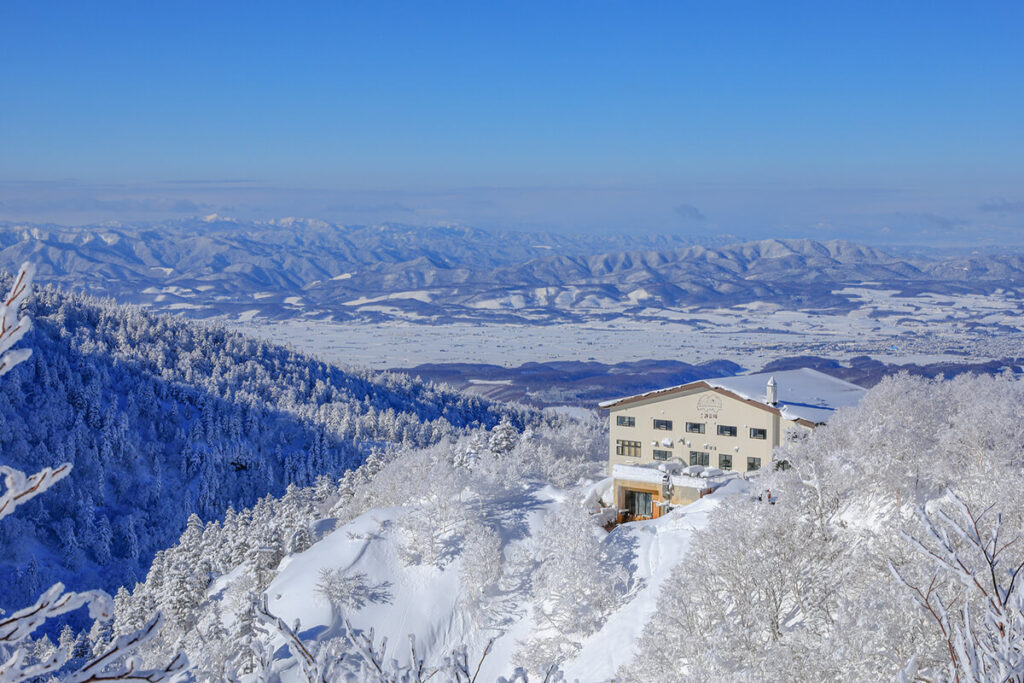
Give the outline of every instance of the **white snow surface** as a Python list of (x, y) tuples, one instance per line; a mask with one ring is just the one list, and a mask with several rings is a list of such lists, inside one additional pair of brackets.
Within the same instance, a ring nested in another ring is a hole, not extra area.
[(721, 388), (753, 401), (765, 402), (766, 387), (769, 379), (774, 378), (777, 385), (778, 408), (785, 419), (803, 419), (818, 423), (826, 422), (835, 408), (856, 405), (865, 393), (866, 389), (846, 381), (809, 368), (745, 375), (705, 380), (712, 386)]
[[(344, 614), (356, 629), (374, 628), (378, 639), (388, 637), (388, 657), (408, 658), (408, 635), (414, 634), (419, 651), (436, 660), (459, 645), (466, 645), (472, 662), (476, 662), (490, 638), (495, 638), (494, 647), (483, 664), (478, 681), (492, 681), (510, 674), (518, 663), (515, 656), (534, 628), (529, 592), (511, 589), (501, 597), (503, 624), (497, 628), (480, 628), (460, 602), (460, 556), (441, 566), (409, 565), (401, 560), (398, 521), (408, 510), (398, 507), (371, 510), (333, 531), (303, 553), (284, 558), (278, 575), (267, 589), (269, 609), (290, 624), (300, 623), (297, 632), (308, 641), (338, 636), (342, 618), (316, 592), (321, 570), (341, 568), (348, 575), (365, 573), (368, 589), (365, 604)], [(591, 681), (608, 680), (633, 657), (637, 638), (656, 609), (661, 586), (687, 552), (693, 532), (707, 525), (709, 512), (727, 496), (747, 492), (745, 481), (736, 479), (696, 503), (676, 509), (659, 519), (619, 526), (606, 536), (604, 542), (612, 545), (632, 575), (633, 588), (599, 630), (584, 640), (579, 655), (562, 665), (568, 680)], [(480, 513), (492, 519), (506, 519), (512, 510), (519, 519), (499, 528), (506, 564), (514, 545), (528, 543), (541, 526), (546, 512), (571, 500), (563, 491), (547, 486), (526, 491), (514, 501), (488, 502)], [(302, 679), (293, 661), (286, 661), (287, 649), (278, 650), (276, 668), (283, 683)], [(595, 497), (608, 480), (593, 484)]]
[[(730, 479), (739, 478), (739, 474), (734, 472), (726, 473), (717, 468), (710, 468), (706, 469), (701, 466), (692, 466), (684, 469), (683, 474), (669, 474), (673, 486), (700, 489), (720, 486)], [(665, 473), (655, 467), (638, 465), (616, 464), (613, 467), (613, 478), (618, 479), (658, 484), (663, 482)], [(690, 469), (690, 473), (685, 472)]]

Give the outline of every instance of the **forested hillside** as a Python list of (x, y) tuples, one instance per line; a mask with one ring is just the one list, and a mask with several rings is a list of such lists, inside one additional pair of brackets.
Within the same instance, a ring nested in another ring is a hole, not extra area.
[(294, 352), (211, 327), (48, 289), (37, 290), (28, 310), (36, 324), (23, 343), (35, 353), (0, 381), (0, 451), (4, 463), (25, 471), (71, 461), (74, 472), (41, 501), (30, 502), (0, 528), (0, 609), (22, 607), (58, 579), (71, 586), (101, 587), (111, 590), (143, 578), (156, 551), (177, 539), (192, 512), (204, 520), (220, 519), (227, 511), (253, 505), (262, 496), (283, 494), (288, 484), (309, 485), (319, 476), (335, 477), (364, 461), (372, 450), (393, 443), (424, 446), (467, 426), (493, 426), (506, 414), (517, 426), (537, 416), (398, 375), (345, 371)]

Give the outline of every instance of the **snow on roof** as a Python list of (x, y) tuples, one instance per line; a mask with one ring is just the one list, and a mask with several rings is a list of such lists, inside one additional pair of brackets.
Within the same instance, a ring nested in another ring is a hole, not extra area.
[[(615, 463), (612, 468), (612, 475), (615, 479), (656, 484), (663, 484), (666, 480), (666, 473), (659, 470), (651, 464), (627, 464)], [(668, 474), (673, 486), (700, 489), (716, 488), (730, 479), (739, 476), (734, 472), (725, 473), (719, 470), (719, 473), (709, 477), (690, 476), (685, 474)]]
[(816, 423), (825, 423), (835, 409), (857, 404), (866, 391), (864, 388), (809, 368), (708, 379), (600, 403), (600, 408), (608, 408), (625, 401), (646, 398), (694, 387), (702, 383), (733, 393), (742, 398), (767, 405), (766, 400), (766, 391), (769, 380), (774, 378), (777, 388), (777, 404), (773, 407), (778, 409), (783, 418), (792, 420), (801, 419)]

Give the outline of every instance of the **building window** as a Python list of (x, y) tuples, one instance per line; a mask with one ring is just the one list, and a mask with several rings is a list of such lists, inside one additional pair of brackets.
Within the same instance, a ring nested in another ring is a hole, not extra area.
[(723, 470), (732, 470), (732, 454), (719, 454), (718, 458), (719, 468)]
[(616, 455), (640, 457), (641, 453), (641, 444), (639, 441), (623, 440), (616, 440)]
[(717, 434), (720, 436), (726, 436), (735, 437), (737, 434), (737, 427), (733, 426), (723, 425), (719, 425), (717, 428)]
[(684, 430), (688, 433), (692, 433), (705, 434), (705, 423), (701, 423), (687, 422)]
[(635, 417), (619, 415), (620, 416), (616, 416), (616, 425), (619, 426), (631, 427), (635, 427)]
[(761, 458), (757, 457), (747, 457), (747, 471), (755, 471), (760, 469), (761, 465)]
[(653, 428), (657, 430), (672, 430), (673, 424), (671, 420), (655, 419), (653, 421)]
[(672, 453), (666, 450), (654, 449), (653, 452), (653, 458), (656, 460), (660, 460), (664, 461), (669, 459), (671, 457)]
[(784, 471), (790, 469), (792, 465), (785, 460), (780, 460), (775, 463), (775, 469)]
[(647, 492), (635, 491), (627, 489), (624, 493), (624, 501), (627, 514), (632, 517), (651, 517), (653, 509), (653, 497), (651, 493)]
[(767, 438), (767, 430), (760, 428), (749, 428), (749, 438), (753, 439), (757, 439), (764, 440)]
[(690, 466), (694, 465), (709, 466), (709, 452), (690, 451)]

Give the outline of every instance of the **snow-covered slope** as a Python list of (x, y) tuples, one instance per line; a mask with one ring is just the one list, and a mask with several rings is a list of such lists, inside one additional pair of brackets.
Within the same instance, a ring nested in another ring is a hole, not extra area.
[[(367, 478), (358, 473), (313, 496), (322, 501), (305, 515), (315, 541), (264, 567), (257, 558), (232, 565), (233, 551), (222, 548), (276, 528), (294, 528), (300, 497), (253, 514), (266, 521), (246, 531), (233, 529), (229, 540), (213, 527), (163, 554), (146, 582), (118, 605), (118, 630), (131, 624), (137, 609), (154, 604), (175, 613), (183, 601), (190, 605), (181, 626), (165, 625), (164, 642), (147, 653), (154, 661), (183, 645), (195, 663), (198, 680), (209, 680), (224, 661), (209, 657), (211, 647), (230, 654), (231, 667), (243, 666), (253, 647), (237, 636), (239, 623), (250, 621), (245, 595), (266, 595), (268, 611), (290, 626), (314, 656), (336, 663), (327, 680), (361, 680), (354, 667), (367, 656), (356, 645), (372, 632), (374, 645), (389, 644), (380, 659), (401, 667), (411, 664), (410, 635), (427, 666), (438, 666), (454, 651), (465, 650), (471, 666), (481, 665), (479, 681), (495, 681), (522, 666), (536, 672), (558, 663), (571, 680), (607, 680), (631, 660), (636, 638), (655, 612), (663, 582), (687, 551), (691, 534), (707, 525), (710, 510), (748, 489), (740, 479), (693, 505), (677, 509), (655, 521), (619, 526), (609, 533), (600, 528), (602, 506), (610, 495), (610, 480), (592, 478), (602, 473), (604, 430), (595, 422), (566, 421), (505, 439), (481, 432), (432, 447), (401, 452)], [(268, 627), (255, 649), (268, 664), (268, 681), (305, 682), (306, 678), (287, 634)], [(208, 556), (217, 578), (202, 595), (181, 598), (179, 557)]]
[[(400, 508), (373, 509), (337, 529), (306, 551), (283, 560), (277, 578), (266, 588), (270, 610), (290, 624), (299, 623), (299, 630), (313, 646), (342, 632), (344, 617), (361, 632), (373, 628), (377, 638), (386, 638), (391, 647), (386, 656), (405, 660), (408, 656), (408, 637), (412, 634), (421, 653), (445, 653), (464, 645), (472, 657), (480, 657), (491, 638), (495, 641), (481, 668), (481, 680), (492, 682), (521, 664), (521, 648), (537, 625), (531, 607), (532, 597), (529, 591), (509, 589), (502, 594), (500, 627), (481, 625), (463, 602), (469, 588), (462, 579), (462, 555), (443, 566), (409, 564), (402, 559), (401, 519), (416, 511)], [(709, 512), (726, 498), (746, 491), (745, 482), (738, 480), (691, 506), (676, 509), (660, 519), (617, 527), (601, 541), (616, 561), (629, 568), (631, 590), (599, 630), (581, 639), (578, 652), (561, 666), (568, 680), (595, 681), (611, 679), (619, 668), (629, 663), (643, 627), (656, 612), (660, 587), (688, 550), (691, 533), (706, 526)], [(486, 508), (484, 515), (505, 515), (517, 509), (527, 509), (517, 526), (503, 529), (502, 566), (512, 572), (515, 555), (531, 546), (543, 529), (545, 518), (560, 506), (580, 504), (578, 499), (547, 486), (525, 490), (520, 495)], [(335, 610), (316, 591), (324, 571), (339, 571), (349, 576), (366, 575), (366, 598), (357, 609)], [(284, 681), (302, 681), (283, 651), (279, 668)]]

